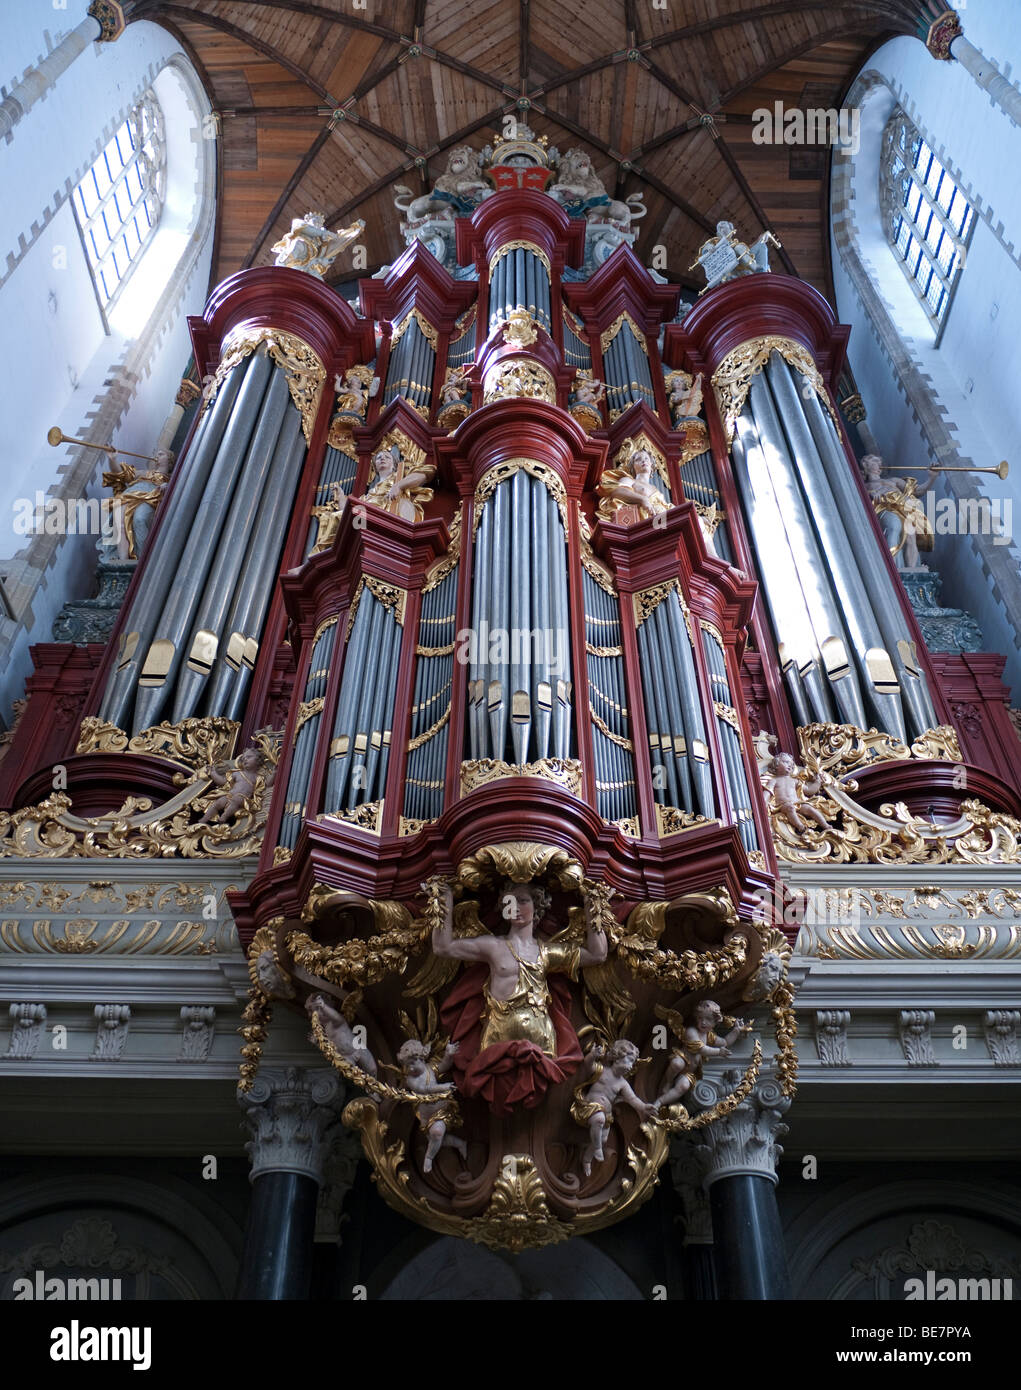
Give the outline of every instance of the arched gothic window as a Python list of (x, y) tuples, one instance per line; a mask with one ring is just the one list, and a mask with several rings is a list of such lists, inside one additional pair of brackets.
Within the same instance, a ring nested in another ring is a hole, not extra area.
[(110, 308), (129, 271), (158, 225), (165, 195), (166, 173), (166, 144), (163, 112), (151, 88), (133, 109), (75, 189), (73, 205), (100, 305), (104, 312)]
[(964, 262), (975, 219), (971, 205), (915, 127), (898, 106), (885, 127), (880, 167), (880, 198), (884, 230), (928, 316), (938, 332), (947, 311)]

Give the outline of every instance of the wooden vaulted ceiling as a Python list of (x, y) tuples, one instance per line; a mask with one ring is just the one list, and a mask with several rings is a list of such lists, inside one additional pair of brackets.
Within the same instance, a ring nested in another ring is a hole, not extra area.
[[(648, 264), (656, 244), (666, 247), (665, 273), (671, 280), (698, 285), (688, 271), (698, 247), (722, 216), (732, 221), (748, 241), (768, 226), (783, 242), (779, 263), (829, 294), (827, 190), (829, 160), (824, 150), (752, 142), (752, 112), (780, 100), (788, 107), (836, 107), (868, 52), (881, 38), (914, 31), (918, 0), (867, 0), (843, 5), (824, 0), (667, 0), (661, 9), (650, 0), (363, 0), (294, 3), (283, 0), (135, 0), (130, 17), (163, 23), (187, 48), (222, 119), (219, 204), (213, 283), (247, 266), (272, 263), (270, 248), (297, 215), (320, 208), (332, 227), (364, 217), (369, 270), (395, 259), (403, 248), (392, 188), (399, 182), (423, 192), (444, 169), (449, 148), (464, 141), (481, 148), (514, 112), (561, 150), (577, 144), (586, 149), (610, 194), (646, 193), (636, 252)], [(353, 275), (348, 250), (334, 268), (339, 280)]]

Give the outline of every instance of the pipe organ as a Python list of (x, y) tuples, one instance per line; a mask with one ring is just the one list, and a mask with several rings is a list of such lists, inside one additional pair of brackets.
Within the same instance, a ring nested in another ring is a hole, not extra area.
[[(644, 1198), (687, 1111), (656, 1098), (705, 1000), (740, 1015), (755, 1000), (778, 1039), (777, 1083), (790, 1094), (795, 1072), (785, 948), (756, 917), (755, 904), (776, 891), (779, 861), (850, 857), (849, 844), (886, 846), (883, 805), (898, 803), (898, 832), (922, 845), (963, 834), (967, 808), (946, 770), (961, 759), (923, 642), (840, 426), (830, 388), (841, 372), (844, 338), (824, 300), (803, 282), (767, 271), (713, 287), (678, 321), (679, 288), (652, 279), (625, 237), (628, 205), (602, 198), (576, 205), (540, 140), (487, 153), (492, 188), (465, 217), (438, 199), (457, 265), (442, 264), (409, 229), (407, 251), (361, 288), (359, 314), (315, 275), (280, 266), (244, 271), (221, 285), (192, 329), (197, 369), (212, 383), (157, 515), (71, 747), (50, 742), (29, 715), (3, 766), (15, 806), (40, 787), (42, 747), (88, 790), (81, 812), (63, 805), (45, 844), (113, 844), (110, 853), (260, 856), (231, 906), (254, 965), (241, 1082), (250, 1086), (275, 1004), (307, 1008), (315, 1044), (363, 1095), (346, 1112), (392, 1206), (434, 1229), (515, 1248), (518, 1202), (533, 1244), (609, 1224)], [(638, 1113), (590, 1098), (611, 1055), (638, 1087)], [(1000, 814), (1014, 804), (992, 770), (972, 772)], [(763, 1060), (751, 1042), (739, 1060), (746, 1095)], [(345, 1041), (356, 1017), (368, 1026), (368, 1054)], [(650, 1040), (678, 1019), (674, 1053)]]

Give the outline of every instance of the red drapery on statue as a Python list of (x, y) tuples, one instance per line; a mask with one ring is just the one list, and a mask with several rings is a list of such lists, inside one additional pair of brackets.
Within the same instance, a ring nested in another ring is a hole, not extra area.
[(554, 1024), (557, 1055), (551, 1058), (532, 1042), (518, 1040), (496, 1043), (479, 1052), (485, 1004), (484, 990), (489, 973), (487, 965), (479, 964), (467, 968), (441, 1007), (441, 1021), (451, 1039), (460, 1045), (452, 1061), (458, 1089), (465, 1097), (482, 1097), (497, 1115), (506, 1115), (517, 1103), (533, 1109), (540, 1103), (547, 1089), (571, 1076), (583, 1058), (579, 1040), (570, 1021), (571, 993), (566, 979), (552, 974), (547, 981), (550, 994), (550, 1016)]

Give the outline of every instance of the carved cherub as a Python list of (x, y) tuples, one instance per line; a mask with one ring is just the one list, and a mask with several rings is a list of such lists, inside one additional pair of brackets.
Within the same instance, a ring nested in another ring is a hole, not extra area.
[(343, 1013), (332, 1007), (320, 992), (306, 999), (305, 1008), (310, 1017), (317, 1016), (327, 1037), (340, 1055), (362, 1071), (376, 1079), (378, 1073), (377, 1062), (372, 1053), (358, 1041), (354, 1031)]
[(818, 775), (809, 779), (806, 770), (800, 769), (792, 754), (782, 752), (774, 755), (770, 758), (762, 775), (762, 784), (767, 793), (771, 794), (775, 814), (784, 819), (799, 836), (804, 834), (807, 828), (802, 818), (803, 814), (822, 830), (829, 830), (829, 824), (822, 812), (808, 803), (804, 798), (816, 794), (821, 790), (822, 780)]
[(248, 747), (232, 763), (212, 765), (204, 769), (204, 774), (224, 790), (206, 809), (199, 824), (224, 824), (238, 814), (253, 795), (260, 777), (265, 777), (266, 788), (270, 785), (275, 769), (262, 750), (256, 747)]
[[(448, 1128), (461, 1123), (452, 1082), (442, 1083), (438, 1078), (449, 1071), (458, 1048), (458, 1043), (448, 1041), (438, 1062), (431, 1063), (432, 1049), (428, 1043), (412, 1037), (402, 1045), (397, 1055), (407, 1088), (424, 1098), (415, 1108), (416, 1119), (427, 1136), (427, 1147), (423, 1165), (423, 1172), (431, 1172), (435, 1157), (443, 1146), (456, 1149), (463, 1162), (467, 1156), (467, 1146), (463, 1139), (448, 1133)], [(429, 1101), (425, 1097), (437, 1097)]]
[(467, 378), (470, 370), (470, 364), (446, 368), (446, 375), (440, 391), (441, 405), (445, 406), (461, 403), (468, 388)]
[(741, 1019), (732, 1020), (731, 1030), (721, 1039), (714, 1030), (724, 1022), (721, 1007), (712, 1000), (703, 1000), (695, 1007), (694, 1022), (684, 1025), (680, 1015), (661, 1006), (656, 1007), (657, 1016), (666, 1019), (675, 1033), (681, 1040), (681, 1048), (673, 1050), (664, 1075), (664, 1088), (657, 1099), (656, 1106), (660, 1109), (679, 1103), (701, 1077), (703, 1059), (711, 1056), (729, 1057), (731, 1047), (740, 1036), (751, 1031), (752, 1025)]
[(335, 376), (334, 386), (337, 394), (336, 407), (338, 411), (364, 416), (369, 397), (369, 391), (373, 377), (372, 369), (361, 365), (357, 365), (347, 369), (342, 380), (339, 374)]
[(571, 1113), (577, 1124), (588, 1129), (589, 1141), (582, 1155), (582, 1170), (587, 1177), (591, 1174), (593, 1161), (603, 1161), (605, 1139), (614, 1117), (614, 1107), (619, 1104), (629, 1105), (644, 1121), (653, 1118), (657, 1112), (657, 1103), (643, 1101), (634, 1091), (627, 1078), (632, 1074), (641, 1057), (637, 1045), (626, 1039), (618, 1039), (607, 1048), (597, 1044), (586, 1054), (582, 1078), (575, 1087)]
[(576, 403), (590, 405), (596, 408), (605, 396), (605, 385), (601, 380), (594, 378), (591, 370), (578, 368), (575, 375), (574, 394)]

